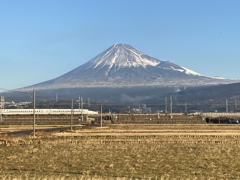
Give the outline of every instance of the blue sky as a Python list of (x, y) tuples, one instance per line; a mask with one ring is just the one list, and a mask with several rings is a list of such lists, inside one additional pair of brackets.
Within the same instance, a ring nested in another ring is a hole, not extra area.
[(129, 44), (141, 51), (156, 58), (163, 60), (167, 60), (207, 76), (221, 76), (227, 78), (233, 78), (240, 79), (239, 67), (240, 63), (240, 22), (239, 24), (240, 13), (239, 9), (240, 5), (240, 0), (184, 0), (43, 0), (39, 1), (27, 0), (0, 0), (0, 60), (1, 64), (0, 77), (1, 81), (0, 88), (9, 89), (19, 88), (38, 83), (55, 78), (85, 63), (115, 43), (122, 43)]

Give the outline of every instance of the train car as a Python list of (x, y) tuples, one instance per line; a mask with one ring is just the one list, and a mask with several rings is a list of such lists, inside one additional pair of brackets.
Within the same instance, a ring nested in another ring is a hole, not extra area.
[(239, 120), (237, 119), (228, 118), (224, 117), (217, 117), (213, 118), (206, 118), (206, 122), (208, 123), (217, 124), (239, 124)]
[[(72, 112), (72, 110), (70, 109), (35, 109), (35, 114), (39, 114), (54, 115), (59, 114), (57, 115), (64, 114), (71, 114)], [(0, 112), (3, 115), (28, 115), (33, 114), (34, 109), (2, 109)], [(73, 113), (76, 114), (84, 114), (82, 115), (91, 114), (98, 114), (98, 112), (97, 111), (93, 111), (86, 109), (73, 109)]]

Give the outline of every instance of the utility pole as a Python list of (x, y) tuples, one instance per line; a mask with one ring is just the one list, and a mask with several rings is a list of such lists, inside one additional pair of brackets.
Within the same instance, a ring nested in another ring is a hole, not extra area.
[(171, 118), (173, 118), (172, 113), (172, 96), (170, 96), (170, 108)]
[(167, 115), (168, 111), (168, 107), (167, 109), (168, 104), (167, 97), (165, 97), (165, 112)]
[(5, 101), (4, 102), (4, 98), (5, 97), (1, 96), (1, 101), (0, 108), (1, 112), (0, 117), (0, 122), (3, 122), (3, 115), (2, 115), (4, 107)]
[(185, 114), (187, 114), (187, 103), (185, 101)]
[(79, 100), (78, 98), (79, 105), (78, 103), (79, 109), (79, 113), (81, 108), (80, 105), (81, 107), (80, 98), (80, 94), (79, 96)]
[(228, 99), (226, 99), (226, 111), (228, 114), (229, 110)]
[(234, 100), (235, 107), (235, 111), (239, 110), (238, 109), (237, 104), (237, 97), (235, 97)]
[(88, 98), (88, 107), (90, 107), (90, 98)]
[(35, 113), (36, 99), (36, 91), (34, 88), (33, 93), (33, 135), (35, 138)]
[(101, 106), (101, 114), (100, 123), (101, 128), (102, 126), (102, 104)]
[(73, 100), (72, 98), (71, 105), (71, 114), (70, 127), (71, 132), (73, 129), (73, 112), (74, 114), (73, 107)]
[(80, 98), (81, 106), (80, 104), (81, 108), (81, 118), (83, 122), (83, 98), (82, 97)]
[(56, 104), (58, 101), (58, 94), (56, 94)]
[(79, 104), (77, 105), (79, 105), (79, 109), (81, 120), (82, 123), (83, 121), (83, 117), (82, 112), (83, 114), (82, 109), (82, 98), (79, 94), (79, 99), (78, 100)]

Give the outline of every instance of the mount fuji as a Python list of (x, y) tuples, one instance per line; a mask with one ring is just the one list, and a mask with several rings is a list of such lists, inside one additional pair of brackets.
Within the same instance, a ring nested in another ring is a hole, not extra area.
[(231, 83), (237, 81), (217, 78), (213, 78), (205, 76), (183, 67), (175, 64), (169, 61), (163, 61), (145, 54), (141, 52), (129, 45), (125, 44), (115, 44), (88, 62), (65, 74), (61, 76), (51, 80), (34, 85), (23, 88), (25, 90), (34, 88), (39, 90), (73, 88), (85, 88), (108, 87), (116, 88), (131, 87), (144, 87), (155, 86), (168, 87), (191, 86), (214, 85)]

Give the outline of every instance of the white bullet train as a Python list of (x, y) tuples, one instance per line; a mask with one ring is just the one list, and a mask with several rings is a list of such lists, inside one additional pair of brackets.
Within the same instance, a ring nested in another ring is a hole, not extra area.
[[(59, 115), (63, 114), (63, 115), (67, 114), (71, 114), (72, 112), (72, 110), (70, 109), (35, 109), (35, 114), (52, 115)], [(5, 115), (28, 115), (33, 114), (33, 109), (1, 109), (0, 112), (0, 114)], [(86, 109), (73, 109), (73, 114), (77, 114), (90, 115), (98, 114), (98, 112), (97, 111), (93, 111)]]

